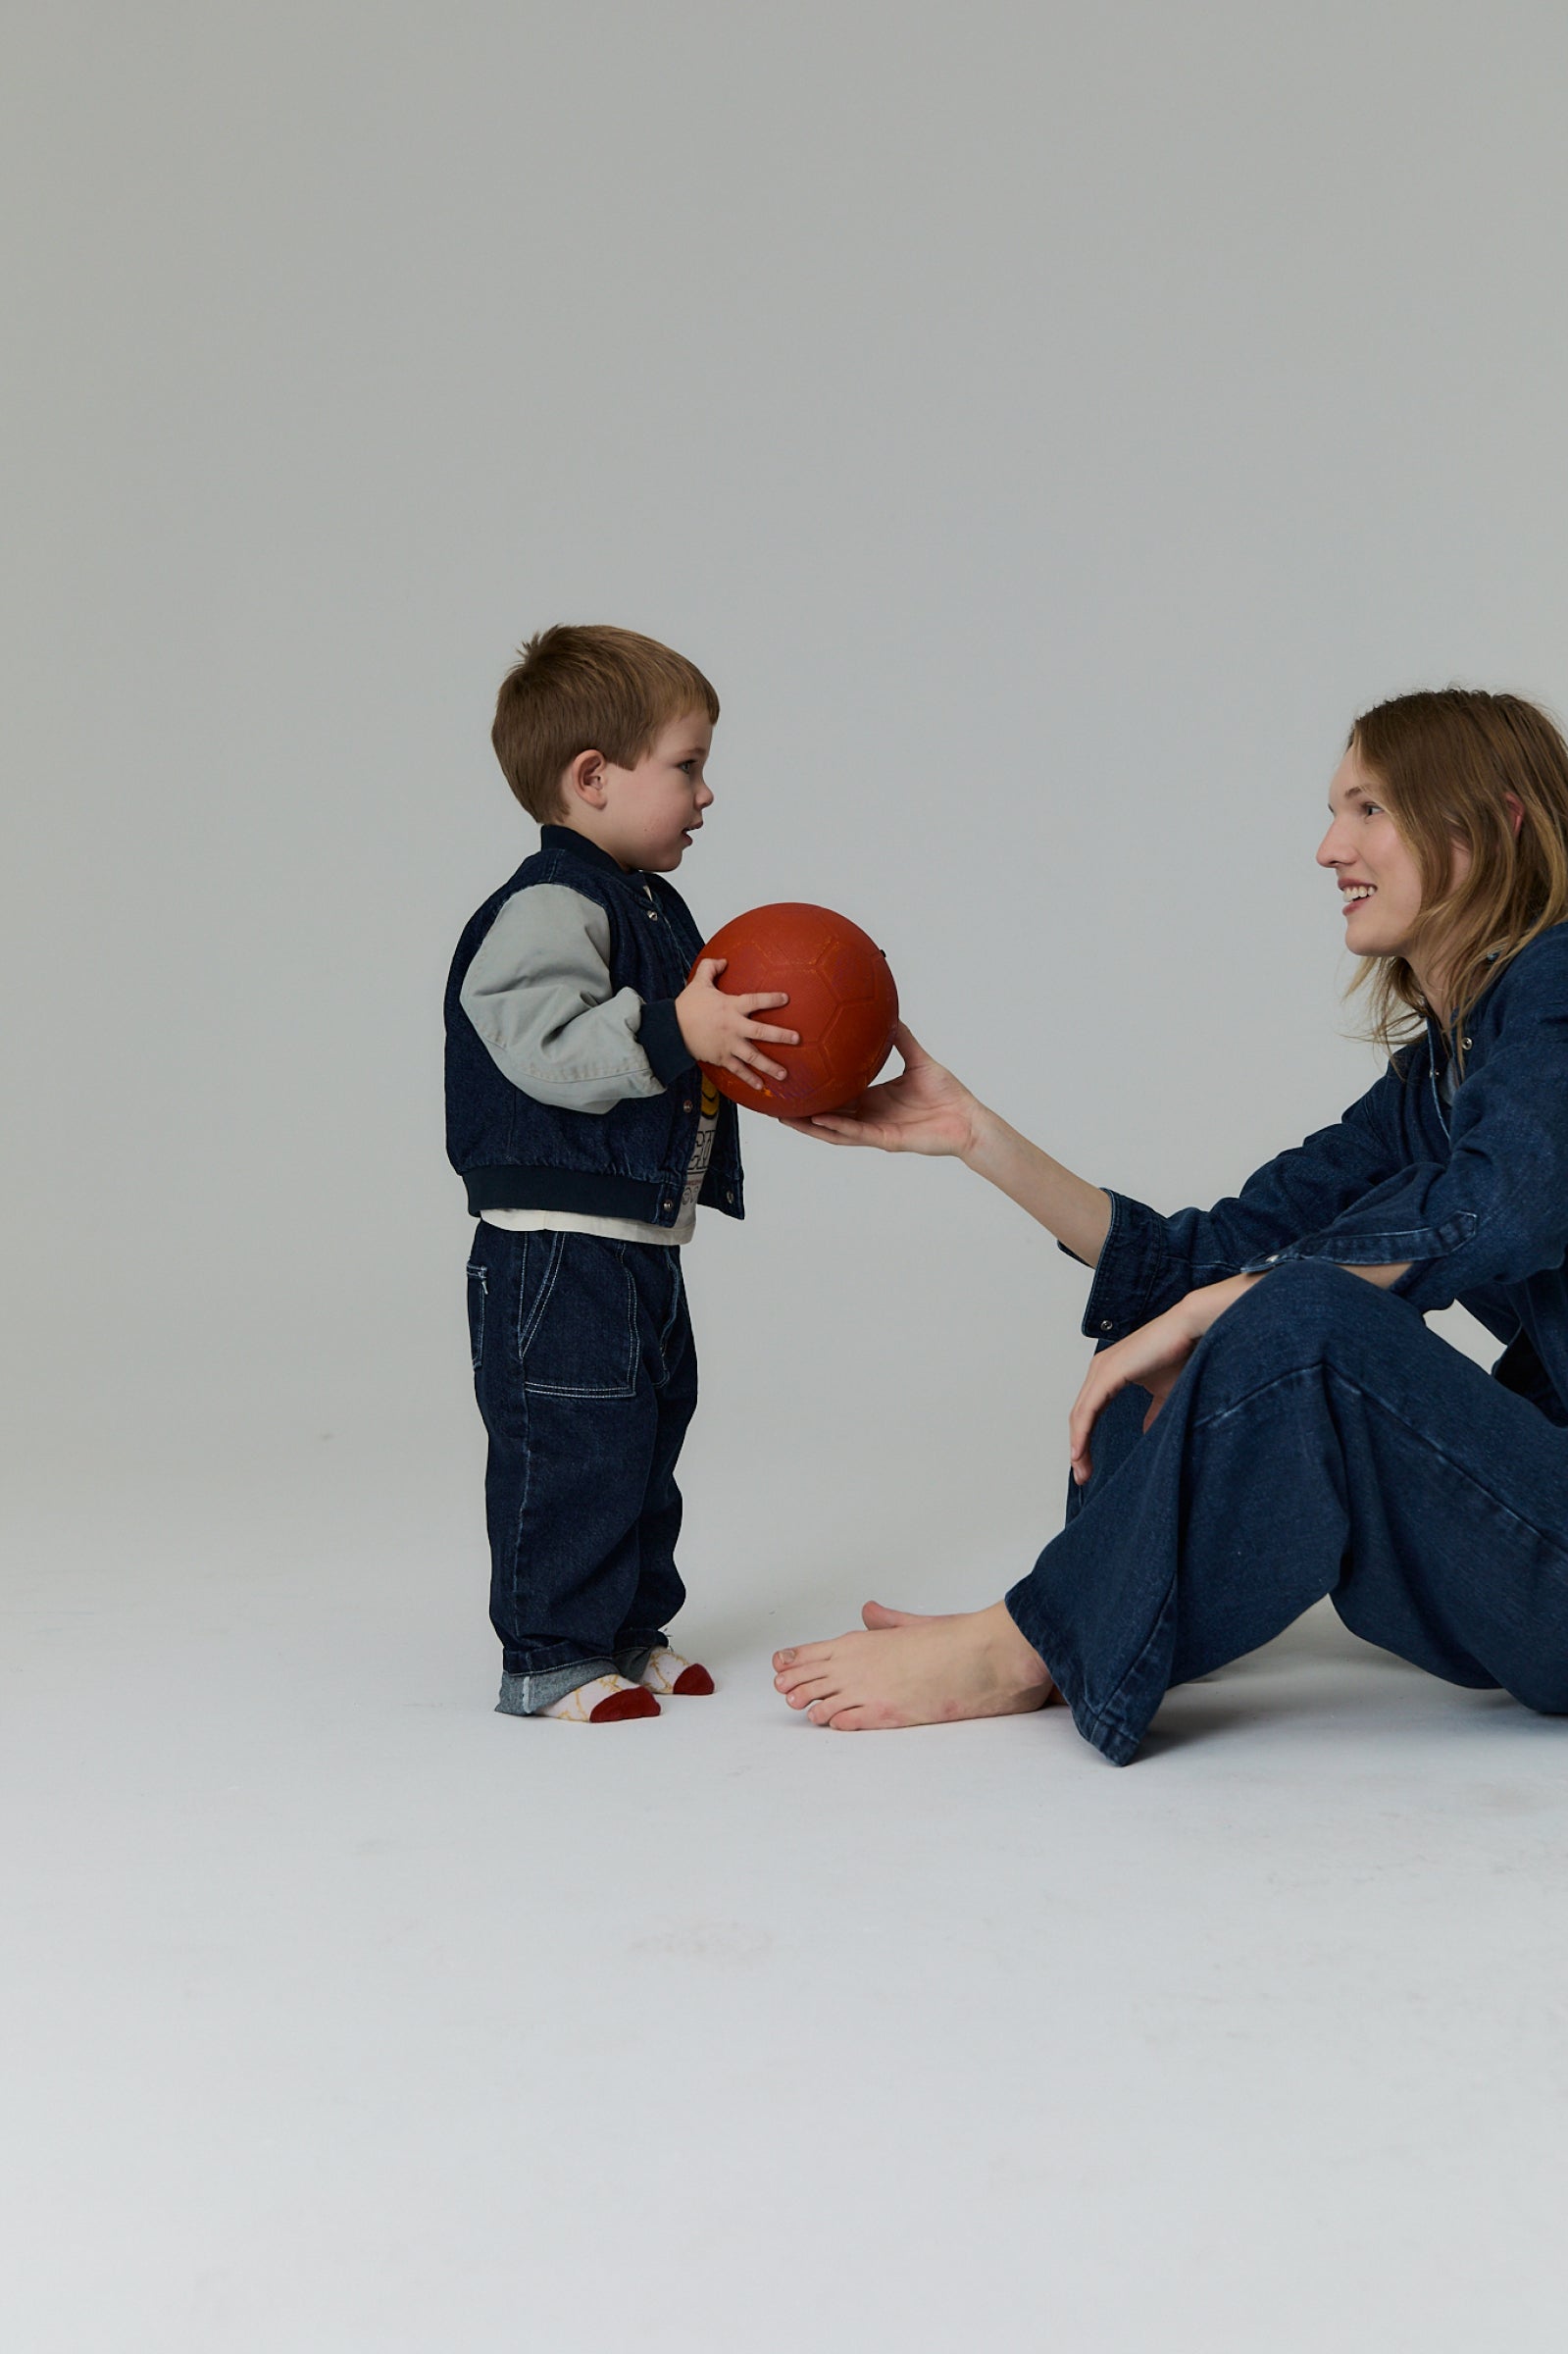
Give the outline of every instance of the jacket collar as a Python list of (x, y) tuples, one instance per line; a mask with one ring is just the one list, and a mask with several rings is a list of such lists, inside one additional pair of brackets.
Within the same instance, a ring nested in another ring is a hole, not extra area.
[(546, 824), (541, 827), (541, 850), (567, 853), (580, 857), (593, 867), (624, 878), (627, 871), (606, 851), (575, 829), (553, 824)]

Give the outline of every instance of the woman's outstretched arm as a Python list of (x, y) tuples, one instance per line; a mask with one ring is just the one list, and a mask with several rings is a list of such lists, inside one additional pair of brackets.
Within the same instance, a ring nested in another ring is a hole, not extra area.
[[(1099, 1261), (1113, 1219), (1112, 1198), (1054, 1160), (990, 1110), (923, 1049), (902, 1023), (894, 1039), (906, 1066), (899, 1076), (868, 1090), (855, 1103), (836, 1113), (784, 1124), (824, 1142), (959, 1158), (1015, 1202), (1091, 1268)], [(1193, 1348), (1215, 1319), (1265, 1275), (1262, 1268), (1187, 1288), (1164, 1312), (1134, 1317), (1120, 1325), (1125, 1337), (1101, 1343), (1070, 1418), (1073, 1472), (1080, 1484), (1089, 1476), (1092, 1428), (1110, 1398), (1131, 1384), (1145, 1389), (1151, 1400), (1143, 1427), (1151, 1425)], [(1410, 1271), (1405, 1262), (1349, 1265), (1348, 1271), (1387, 1289)], [(1355, 1145), (1369, 1170), (1375, 1150), (1344, 1126), (1324, 1134)], [(1309, 1156), (1318, 1139), (1260, 1173), (1263, 1178)], [(1115, 1318), (1098, 1319), (1092, 1300), (1086, 1327), (1107, 1335), (1118, 1327)], [(1162, 1227), (1167, 1223), (1142, 1210), (1139, 1217)]]
[(927, 1054), (906, 1025), (899, 1024), (894, 1041), (906, 1066), (896, 1078), (870, 1088), (855, 1103), (838, 1112), (784, 1124), (823, 1142), (957, 1158), (1011, 1199), (1091, 1268), (1097, 1260), (1111, 1222), (1110, 1196), (1054, 1160), (986, 1106), (948, 1071)]
[[(1095, 1272), (1083, 1329), (1102, 1347), (1138, 1329), (1184, 1299), (1208, 1305), (1188, 1346), (1244, 1286), (1234, 1280), (1248, 1265), (1260, 1274), (1275, 1255), (1296, 1256), (1301, 1240), (1406, 1163), (1404, 1141), (1392, 1131), (1399, 1083), (1392, 1069), (1340, 1120), (1254, 1173), (1238, 1196), (1205, 1212), (1187, 1210), (1168, 1218), (1081, 1179), (1017, 1132), (925, 1051), (904, 1024), (894, 1035), (906, 1067), (896, 1078), (873, 1087), (843, 1111), (786, 1124), (825, 1143), (957, 1157), (1007, 1195)], [(1354, 1269), (1384, 1287), (1406, 1272), (1403, 1262), (1380, 1261)]]
[(1097, 1262), (1112, 1218), (1109, 1195), (1060, 1164), (989, 1109), (977, 1103), (973, 1142), (962, 1155), (965, 1165), (994, 1185), (1057, 1238), (1078, 1258), (1092, 1269)]

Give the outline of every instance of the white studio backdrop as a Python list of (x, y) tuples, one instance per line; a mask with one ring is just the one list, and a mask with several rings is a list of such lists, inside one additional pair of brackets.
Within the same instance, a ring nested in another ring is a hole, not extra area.
[[(552, 619), (614, 619), (689, 651), (722, 696), (712, 822), (679, 878), (704, 924), (778, 896), (835, 903), (884, 942), (925, 1043), (1070, 1165), (1167, 1206), (1213, 1198), (1371, 1083), (1375, 1059), (1344, 1037), (1336, 894), (1312, 864), (1328, 779), (1355, 711), (1406, 688), (1460, 679), (1567, 703), (1564, 248), (1568, 21), (1553, 0), (1330, 5), (57, 5), (11, 11), (0, 145), (11, 386), (4, 659), (9, 766), (6, 1323), (19, 1479), (75, 1503), (122, 1480), (248, 1476), (348, 1436), (447, 1494), (481, 1592), (477, 1422), (466, 1390), (461, 1191), (441, 1157), (439, 992), (461, 923), (531, 844), (486, 742), (493, 692), (520, 638)], [(784, 1553), (853, 1530), (933, 1568), (1055, 1528), (1085, 1278), (1016, 1212), (954, 1169), (818, 1151), (751, 1119), (748, 1226), (708, 1221), (689, 1258), (708, 1393), (691, 1458), (697, 1543), (760, 1528)]]
[(1168, 1207), (1212, 1199), (1370, 1084), (1377, 1060), (1347, 1037), (1337, 894), (1311, 861), (1348, 721), (1373, 699), (1449, 679), (1520, 690), (1568, 712), (1567, 20), (1559, 0), (920, 0), (11, 2), (0, 46), (6, 776), (0, 1770), (4, 1822), (6, 2354), (264, 2354), (573, 2342), (604, 2313), (655, 2348), (795, 2347), (803, 2277), (816, 2345), (1036, 2347), (1052, 2334), (1220, 2354), (1556, 2349), (1560, 2328), (1562, 1727), (1355, 1644), (1326, 1610), (1171, 1708), (1135, 1772), (1111, 1773), (1060, 1714), (862, 1743), (818, 1739), (768, 1688), (772, 1645), (842, 1626), (866, 1593), (923, 1608), (992, 1602), (1059, 1524), (1086, 1277), (1014, 1208), (953, 1167), (829, 1151), (748, 1119), (749, 1220), (707, 1220), (688, 1255), (705, 1395), (686, 1454), (685, 1637), (720, 1674), (716, 1701), (604, 1744), (494, 1716), (478, 1420), (468, 1389), (462, 1191), (442, 1155), (440, 994), (459, 928), (531, 844), (487, 745), (494, 691), (520, 639), (557, 617), (627, 622), (689, 651), (722, 694), (711, 819), (679, 878), (705, 925), (783, 896), (835, 903), (884, 942), (924, 1041), (1072, 1167)]

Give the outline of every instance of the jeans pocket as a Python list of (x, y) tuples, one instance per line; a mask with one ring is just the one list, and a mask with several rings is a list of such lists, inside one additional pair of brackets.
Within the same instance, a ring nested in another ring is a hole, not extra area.
[(624, 1242), (575, 1233), (537, 1231), (526, 1237), (520, 1303), (519, 1351), (524, 1388), (532, 1393), (563, 1398), (629, 1398), (634, 1394), (638, 1367), (637, 1296)]
[(659, 1341), (663, 1369), (667, 1374), (673, 1354), (683, 1302), (683, 1281), (678, 1250), (670, 1249), (664, 1254), (668, 1260), (671, 1282), (669, 1306), (661, 1327)]
[(467, 1306), (472, 1369), (478, 1373), (482, 1360), (485, 1304), (487, 1296), (487, 1271), (484, 1266), (470, 1261), (467, 1267)]

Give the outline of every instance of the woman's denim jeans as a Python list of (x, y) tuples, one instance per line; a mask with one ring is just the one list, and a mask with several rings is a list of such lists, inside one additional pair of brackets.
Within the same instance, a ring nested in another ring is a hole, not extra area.
[(491, 1558), (491, 1617), (504, 1652), (503, 1712), (530, 1714), (616, 1664), (639, 1667), (685, 1598), (674, 1556), (683, 1513), (675, 1467), (698, 1393), (696, 1358), (678, 1249), (555, 1231), (519, 1232), (479, 1223), (467, 1270), (470, 1334), (477, 1397), (489, 1439), (485, 1491)]
[(1325, 1594), (1356, 1634), (1458, 1685), (1502, 1688), (1536, 1711), (1568, 1714), (1568, 1433), (1430, 1331), (1407, 1303), (1322, 1259), (1280, 1264), (1209, 1328), (1146, 1435), (1147, 1393), (1132, 1389), (1116, 1397), (1093, 1431), (1091, 1480), (1070, 1495), (1068, 1524), (1006, 1599), (1014, 1619), (1044, 1661), (1085, 1736), (1117, 1765), (1131, 1761), (1167, 1688), (1209, 1672), (1266, 1642)]

